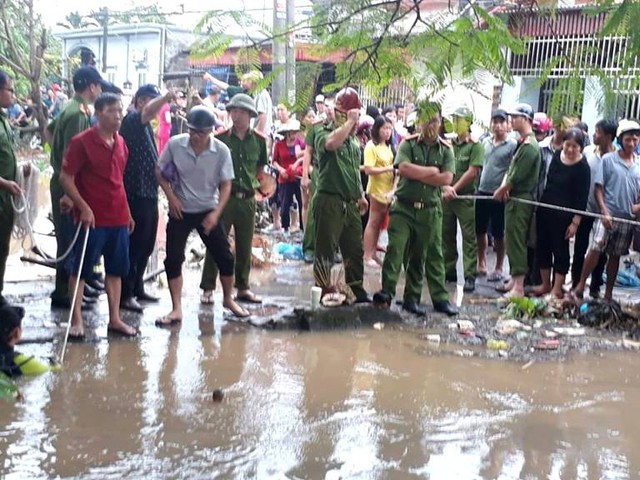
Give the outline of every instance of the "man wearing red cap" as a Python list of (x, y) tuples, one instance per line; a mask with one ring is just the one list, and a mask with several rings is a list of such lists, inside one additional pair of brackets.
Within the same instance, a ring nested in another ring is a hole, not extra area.
[(316, 133), (313, 147), (319, 158), (317, 193), (314, 209), (316, 243), (315, 248), (314, 274), (316, 285), (323, 287), (323, 293), (327, 292), (331, 286), (331, 270), (336, 249), (339, 245), (343, 258), (345, 273), (345, 282), (353, 292), (356, 302), (366, 302), (371, 301), (363, 287), (363, 253), (361, 212), (367, 210), (368, 204), (365, 198), (360, 175), (360, 148), (355, 136), (361, 105), (357, 92), (351, 88), (345, 88), (336, 94), (335, 113), (335, 121), (326, 125)]

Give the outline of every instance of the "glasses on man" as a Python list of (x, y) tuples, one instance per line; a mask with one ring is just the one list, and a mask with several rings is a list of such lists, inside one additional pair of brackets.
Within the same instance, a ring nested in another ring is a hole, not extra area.
[(203, 136), (207, 136), (212, 133), (212, 129), (203, 129), (205, 130), (189, 128), (189, 133), (194, 135)]

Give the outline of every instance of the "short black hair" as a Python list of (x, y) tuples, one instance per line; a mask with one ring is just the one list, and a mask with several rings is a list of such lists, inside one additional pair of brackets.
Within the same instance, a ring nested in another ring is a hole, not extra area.
[(400, 103), (396, 104), (395, 103), (394, 107), (396, 111), (396, 114), (398, 110), (402, 108), (405, 108), (404, 104)]
[(384, 116), (380, 115), (375, 118), (374, 123), (371, 129), (371, 137), (373, 141), (376, 145), (381, 143), (380, 134), (380, 130), (386, 123), (391, 124), (391, 120)]
[(366, 115), (368, 115), (374, 119), (380, 115), (380, 111), (378, 107), (374, 105), (368, 105), (366, 108)]
[(384, 108), (382, 112), (382, 115), (385, 116), (389, 113), (394, 112), (392, 113), (397, 113), (395, 107), (391, 106), (388, 106)]
[(0, 88), (3, 88), (9, 81), (11, 77), (4, 71), (0, 69)]
[(119, 103), (121, 103), (121, 99), (116, 94), (108, 92), (104, 92), (106, 93), (101, 93), (95, 101), (94, 104), (95, 111), (102, 111), (106, 107)]
[(576, 126), (578, 128), (584, 132), (588, 132), (589, 129), (587, 124), (585, 122), (581, 121), (577, 123)]
[(584, 133), (580, 128), (576, 127), (572, 127), (566, 131), (564, 135), (563, 142), (569, 140), (573, 140), (579, 145), (581, 152), (584, 148), (585, 144), (585, 137)]
[(15, 329), (21, 327), (21, 322), (25, 312), (23, 307), (6, 305), (0, 308), (0, 343), (5, 344), (8, 342), (12, 334)]
[(601, 129), (604, 134), (610, 136), (612, 140), (616, 138), (618, 126), (618, 124), (616, 121), (608, 119), (601, 119), (596, 123), (595, 128)]

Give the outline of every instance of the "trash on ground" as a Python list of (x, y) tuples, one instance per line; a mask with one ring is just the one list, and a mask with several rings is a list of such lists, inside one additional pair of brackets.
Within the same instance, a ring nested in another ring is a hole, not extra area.
[(509, 345), (506, 341), (502, 340), (493, 339), (489, 339), (487, 342), (487, 348), (491, 350), (508, 350), (509, 346)]
[(534, 344), (534, 349), (539, 350), (556, 350), (558, 349), (560, 344), (559, 340), (555, 339), (545, 339), (539, 341)]
[(377, 322), (373, 324), (373, 328), (376, 330), (383, 330), (385, 325), (381, 322)]

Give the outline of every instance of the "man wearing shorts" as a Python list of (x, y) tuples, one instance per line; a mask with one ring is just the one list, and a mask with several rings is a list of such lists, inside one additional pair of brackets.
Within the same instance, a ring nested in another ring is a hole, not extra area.
[[(66, 265), (69, 275), (69, 292), (75, 291), (77, 281), (78, 292), (83, 292), (85, 279), (92, 273), (93, 267), (104, 255), (105, 271), (105, 287), (108, 299), (109, 313), (108, 332), (129, 337), (136, 336), (138, 332), (120, 319), (119, 309), (122, 277), (127, 276), (129, 269), (129, 234), (134, 230), (134, 222), (131, 216), (123, 183), (123, 174), (127, 161), (128, 151), (123, 139), (118, 133), (122, 119), (122, 105), (118, 95), (103, 92), (95, 101), (96, 125), (73, 137), (65, 154), (60, 175), (60, 184), (74, 203), (75, 222), (82, 222), (85, 229), (90, 229), (82, 270), (77, 278), (81, 260), (84, 235), (80, 235)], [(81, 301), (75, 301), (69, 336), (74, 339), (83, 339), (84, 333), (81, 311)]]
[(491, 199), (495, 191), (499, 188), (508, 169), (516, 147), (517, 142), (508, 136), (508, 116), (505, 110), (498, 109), (493, 112), (491, 119), (491, 127), (492, 135), (484, 139), (482, 145), (484, 149), (485, 159), (477, 192), (477, 196), (487, 196), (488, 200), (478, 200), (475, 204), (476, 235), (478, 248), (476, 270), (479, 275), (487, 274), (486, 253), (488, 243), (487, 234), (490, 226), (495, 241), (496, 261), (494, 270), (486, 280), (496, 282), (503, 279), (503, 263), (505, 255), (504, 232), (504, 203)]
[(640, 138), (640, 124), (634, 121), (620, 120), (616, 137), (620, 146), (618, 151), (605, 154), (595, 177), (595, 196), (601, 214), (605, 217), (595, 221), (591, 234), (591, 244), (582, 271), (580, 281), (573, 292), (579, 297), (583, 295), (586, 280), (595, 268), (602, 252), (609, 254), (606, 273), (607, 278), (604, 298), (610, 300), (618, 271), (620, 256), (627, 254), (633, 237), (634, 226), (628, 223), (616, 222), (616, 218), (634, 220), (640, 212), (640, 168), (636, 151)]

